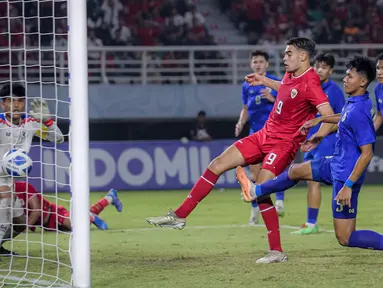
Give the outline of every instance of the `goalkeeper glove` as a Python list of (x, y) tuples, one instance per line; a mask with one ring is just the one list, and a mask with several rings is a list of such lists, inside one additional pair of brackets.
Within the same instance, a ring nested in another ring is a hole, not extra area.
[(31, 109), (29, 112), (30, 115), (37, 120), (43, 123), (48, 127), (52, 125), (53, 124), (53, 120), (52, 120), (50, 111), (47, 104), (45, 100), (39, 99), (33, 99), (30, 105)]

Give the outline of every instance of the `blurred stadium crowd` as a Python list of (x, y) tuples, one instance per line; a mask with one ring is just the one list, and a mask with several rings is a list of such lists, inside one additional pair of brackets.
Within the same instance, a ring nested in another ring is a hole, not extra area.
[(310, 38), (321, 44), (358, 43), (383, 43), (383, 33), (379, 33), (383, 27), (383, 0), (377, 0), (266, 0), (219, 0), (221, 10), (230, 17), (238, 29), (248, 34), (250, 44), (263, 44), (264, 42), (285, 43), (286, 39), (295, 36), (301, 36)]
[[(383, 43), (383, 33), (379, 33), (383, 28), (383, 0), (249, 0), (212, 0), (211, 5), (219, 5), (223, 17), (228, 16), (239, 30), (247, 35), (250, 44), (261, 44), (265, 42), (284, 43), (286, 39), (296, 35), (312, 38), (318, 43)], [(211, 45), (215, 43), (209, 29), (215, 29), (214, 24), (207, 25), (205, 20), (209, 17), (209, 13), (198, 9), (199, 0), (88, 0), (88, 19), (89, 43), (96, 46), (103, 45), (142, 45), (146, 46), (161, 45)], [(40, 43), (43, 47), (51, 45), (53, 28), (57, 34), (65, 33), (67, 21), (66, 17), (67, 9), (65, 1), (42, 0), (38, 1), (11, 1), (0, 1), (0, 46), (20, 46), (23, 41), (23, 34), (32, 35), (25, 40), (30, 44), (38, 44), (38, 31), (42, 35)], [(9, 31), (12, 35), (11, 40), (7, 35)], [(25, 30), (23, 30), (25, 20)]]
[[(250, 44), (261, 44), (266, 41), (278, 43), (284, 43), (286, 39), (297, 35), (312, 38), (318, 43), (383, 43), (383, 33), (379, 33), (383, 28), (383, 0), (267, 0), (216, 0), (223, 14), (227, 15), (239, 30), (248, 35)], [(214, 45), (214, 40), (209, 31), (209, 27), (205, 23), (205, 18), (209, 17), (208, 13), (198, 10), (198, 0), (89, 0), (88, 5), (88, 27), (104, 45)]]
[[(204, 45), (226, 44), (224, 40), (214, 38), (215, 31), (221, 29), (205, 8), (216, 9), (221, 17), (232, 23), (232, 29), (247, 39), (248, 44), (261, 44), (271, 47), (276, 44), (283, 44), (291, 36), (302, 36), (314, 39), (318, 44), (363, 43), (383, 43), (383, 0), (230, 0), (87, 0), (88, 47), (116, 46), (125, 47), (129, 46)], [(67, 10), (66, 1), (54, 0), (11, 0), (0, 2), (0, 47), (14, 47), (11, 54), (5, 48), (0, 53), (0, 67), (19, 65), (22, 61), (20, 57), (35, 61), (37, 66), (39, 59), (52, 61), (57, 50), (30, 50), (22, 55), (16, 47), (30, 47), (49, 46), (62, 47), (67, 45)], [(161, 53), (149, 53), (149, 63), (155, 68), (181, 68), (188, 64), (176, 64), (173, 60), (183, 60), (187, 62), (189, 52), (176, 52), (169, 51)], [(139, 66), (140, 53), (114, 52), (106, 54), (106, 67), (112, 68), (119, 66), (126, 68)], [(226, 68), (219, 60), (225, 57), (215, 50), (196, 52), (194, 56), (195, 60), (214, 60), (208, 64), (194, 64), (196, 69), (203, 65), (216, 69), (215, 76), (222, 74), (219, 68)], [(101, 52), (93, 51), (88, 54), (90, 62), (89, 68), (100, 67)], [(121, 61), (133, 61), (139, 62), (135, 64), (121, 64)], [(370, 56), (375, 56), (375, 51), (369, 51)], [(166, 76), (173, 76), (166, 72)]]

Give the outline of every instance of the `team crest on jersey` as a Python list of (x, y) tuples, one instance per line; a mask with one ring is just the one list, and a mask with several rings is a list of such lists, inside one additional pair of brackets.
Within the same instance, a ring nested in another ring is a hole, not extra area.
[(298, 92), (295, 88), (291, 90), (291, 98), (293, 99), (297, 96)]
[(255, 92), (252, 90), (250, 90), (249, 93), (252, 94)]

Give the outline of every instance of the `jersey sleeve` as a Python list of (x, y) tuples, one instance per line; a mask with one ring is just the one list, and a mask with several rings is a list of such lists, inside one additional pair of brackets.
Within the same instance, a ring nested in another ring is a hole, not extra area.
[(372, 117), (369, 111), (362, 111), (362, 112), (349, 115), (350, 116), (349, 123), (350, 121), (352, 131), (356, 141), (359, 147), (376, 142), (376, 135), (372, 119)]
[(378, 88), (378, 86), (376, 86), (374, 91), (375, 93), (376, 105), (376, 109), (377, 111), (381, 111), (381, 110), (383, 103), (383, 99), (381, 98), (383, 95), (379, 95)]
[(14, 184), (14, 188), (15, 192), (26, 192), (34, 194), (38, 193), (38, 192), (34, 186), (32, 184), (28, 183), (28, 184), (24, 181), (16, 181)]
[(320, 83), (319, 77), (318, 75), (314, 75), (308, 79), (307, 87), (306, 92), (306, 97), (307, 101), (317, 108), (322, 105), (328, 103), (329, 103), (329, 101), (325, 93), (324, 93)]
[(248, 96), (247, 91), (248, 85), (245, 81), (242, 85), (242, 101), (243, 105), (247, 105), (248, 100)]

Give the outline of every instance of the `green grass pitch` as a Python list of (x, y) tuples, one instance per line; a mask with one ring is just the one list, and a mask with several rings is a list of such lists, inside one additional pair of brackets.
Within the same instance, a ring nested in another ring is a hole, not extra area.
[[(92, 279), (92, 287), (141, 288), (159, 288), (176, 287), (191, 288), (260, 287), (264, 288), (271, 287), (295, 288), (302, 287), (383, 287), (383, 252), (340, 247), (332, 233), (331, 202), (331, 188), (324, 188), (319, 220), (321, 233), (307, 236), (289, 235), (293, 228), (302, 224), (306, 218), (306, 188), (296, 188), (286, 193), (285, 205), (286, 213), (284, 218), (280, 219), (283, 247), (289, 258), (289, 262), (269, 265), (256, 265), (255, 260), (263, 255), (268, 248), (265, 228), (247, 226), (251, 206), (241, 201), (238, 189), (221, 191), (217, 189), (203, 201), (199, 205), (189, 218), (185, 229), (181, 231), (163, 228), (154, 228), (145, 222), (145, 217), (162, 215), (170, 208), (176, 208), (186, 195), (188, 191), (161, 191), (119, 192), (124, 205), (123, 213), (119, 213), (112, 207), (107, 207), (100, 216), (108, 222), (109, 231), (99, 231), (93, 227), (91, 231)], [(33, 287), (30, 279), (37, 279), (42, 271), (47, 274), (56, 274), (67, 280), (71, 270), (54, 262), (59, 258), (61, 263), (69, 263), (69, 258), (50, 244), (56, 243), (56, 234), (35, 232), (28, 234), (29, 243), (19, 242), (14, 243), (16, 251), (23, 253), (28, 249), (29, 260), (14, 258), (13, 260), (2, 258), (0, 264), (0, 274), (4, 276), (10, 266), (13, 270), (6, 281), (8, 287)], [(372, 229), (383, 233), (383, 199), (382, 186), (365, 186), (360, 194), (357, 229)], [(68, 236), (60, 235), (59, 245), (63, 250), (68, 248)], [(92, 203), (104, 195), (100, 193), (92, 193), (91, 198)], [(39, 281), (50, 281), (55, 278), (44, 276)], [(16, 282), (31, 286), (17, 286)], [(21, 235), (20, 240), (25, 239), (26, 235)]]

